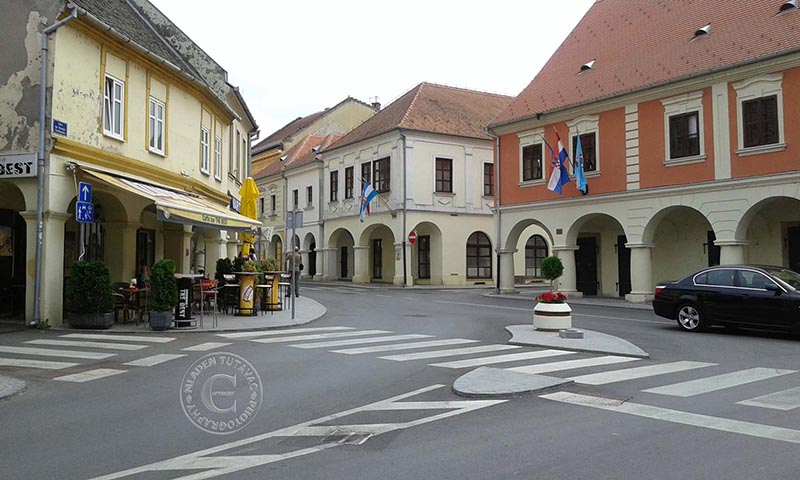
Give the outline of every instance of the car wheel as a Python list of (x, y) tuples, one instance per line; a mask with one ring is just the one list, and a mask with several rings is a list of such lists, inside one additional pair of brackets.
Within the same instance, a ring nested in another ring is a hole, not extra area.
[(704, 330), (706, 326), (705, 318), (700, 308), (693, 303), (684, 303), (678, 308), (677, 319), (678, 324), (683, 330), (695, 332)]

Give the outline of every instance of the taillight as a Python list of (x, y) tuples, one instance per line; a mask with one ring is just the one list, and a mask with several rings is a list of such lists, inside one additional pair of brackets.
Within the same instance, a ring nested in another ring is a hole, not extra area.
[(655, 294), (658, 295), (665, 288), (664, 285), (657, 285), (655, 288)]

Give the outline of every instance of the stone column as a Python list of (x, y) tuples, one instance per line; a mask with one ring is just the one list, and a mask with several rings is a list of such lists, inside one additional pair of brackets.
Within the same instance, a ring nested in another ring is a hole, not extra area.
[(34, 294), (37, 235), (37, 210), (31, 211), (22, 211), (18, 213), (22, 216), (26, 223), (26, 283), (25, 294), (25, 322), (28, 326), (33, 321), (34, 311)]
[[(66, 219), (71, 218), (70, 214), (59, 212), (45, 212), (43, 219), (43, 238), (40, 301), (40, 317), (43, 322), (48, 321), (50, 325), (55, 327), (64, 325), (63, 317), (64, 261), (64, 230)], [(30, 325), (34, 315), (34, 303), (37, 232), (37, 211), (25, 211), (19, 213), (26, 222), (26, 290), (25, 323)]]
[(227, 258), (227, 240), (224, 233), (222, 233), (212, 238), (206, 238), (206, 264), (207, 270), (206, 272), (209, 278), (214, 278), (216, 274), (216, 263), (219, 258)]
[(652, 275), (652, 250), (656, 244), (648, 243), (626, 243), (625, 247), (631, 249), (631, 292), (625, 295), (627, 301), (638, 303), (644, 303), (652, 300), (654, 293), (654, 287)]
[(499, 249), (500, 259), (500, 294), (515, 293), (520, 293), (515, 289), (514, 276), (514, 255), (517, 251), (517, 249)]
[(353, 246), (354, 256), (354, 274), (352, 278), (352, 283), (370, 283), (369, 262), (369, 258), (370, 246)]
[(183, 225), (181, 252), (181, 257), (180, 262), (177, 266), (179, 273), (190, 273), (191, 265), (191, 256), (194, 254), (191, 250), (191, 242), (193, 235), (192, 226), (187, 225)]
[(317, 261), (318, 269), (317, 278), (324, 280), (335, 280), (338, 278), (337, 267), (337, 248), (323, 248), (317, 250), (318, 254), (318, 263)]
[(553, 252), (561, 261), (564, 268), (562, 276), (556, 280), (556, 289), (571, 298), (580, 298), (584, 295), (576, 289), (576, 271), (575, 252), (580, 248), (576, 245), (562, 245), (552, 247)]
[(105, 246), (104, 257), (110, 271), (112, 282), (117, 282), (128, 281), (138, 275), (139, 267), (136, 263), (136, 233), (138, 228), (138, 224), (126, 222), (105, 222)]
[(724, 265), (741, 264), (746, 263), (746, 248), (750, 243), (746, 241), (734, 240), (715, 240), (715, 245), (720, 247), (720, 264)]
[[(403, 271), (403, 242), (398, 242), (394, 243), (395, 253), (395, 274), (393, 280), (393, 284), (402, 286), (404, 278)], [(406, 241), (406, 286), (413, 286), (413, 281), (411, 267), (411, 245)]]

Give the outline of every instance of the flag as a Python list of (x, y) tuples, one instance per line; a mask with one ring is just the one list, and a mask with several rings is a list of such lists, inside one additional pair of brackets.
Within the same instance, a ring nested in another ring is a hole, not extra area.
[(562, 186), (570, 182), (569, 174), (564, 162), (568, 160), (568, 156), (559, 136), (556, 130), (557, 147), (558, 149), (558, 155), (554, 154), (552, 148), (547, 144), (553, 158), (552, 161), (552, 169), (551, 176), (548, 182), (547, 188), (552, 191), (559, 194), (563, 193)]
[(576, 156), (576, 160), (574, 163), (574, 171), (576, 182), (576, 186), (578, 190), (582, 192), (582, 194), (586, 194), (588, 191), (587, 183), (583, 168), (583, 157), (582, 148), (580, 140), (580, 135), (577, 136)]
[(360, 214), (359, 214), (361, 222), (364, 222), (366, 217), (369, 213), (369, 204), (378, 194), (369, 183), (365, 181), (361, 199)]
[(561, 172), (558, 166), (558, 159), (555, 154), (551, 146), (545, 140), (545, 144), (549, 151), (552, 159), (551, 168), (551, 175), (547, 185), (547, 188), (552, 191), (555, 191), (558, 187), (560, 190), (560, 178)]

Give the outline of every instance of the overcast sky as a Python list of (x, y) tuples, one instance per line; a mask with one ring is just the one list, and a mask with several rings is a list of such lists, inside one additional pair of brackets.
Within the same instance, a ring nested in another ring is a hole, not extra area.
[(260, 128), (263, 139), (295, 118), (308, 115), (338, 103), (349, 95), (368, 103), (375, 96), (384, 107), (422, 81), (516, 96), (531, 80), (590, 7), (594, 0), (495, 0), (490, 2), (469, 0), (410, 0), (389, 2), (353, 0), (328, 1), (234, 0), (150, 0), (229, 72), (229, 82), (239, 87)]

